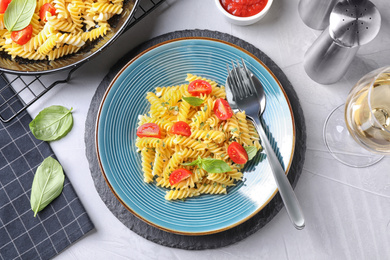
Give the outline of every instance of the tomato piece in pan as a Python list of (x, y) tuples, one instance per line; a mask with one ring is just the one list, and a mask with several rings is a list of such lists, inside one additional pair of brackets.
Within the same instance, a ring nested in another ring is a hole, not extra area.
[(180, 182), (185, 179), (189, 178), (192, 174), (193, 173), (188, 170), (183, 168), (179, 168), (172, 172), (169, 177), (169, 183), (172, 185), (176, 184)]
[(188, 87), (188, 92), (193, 96), (199, 96), (202, 94), (210, 94), (212, 91), (212, 87), (207, 81), (201, 80), (195, 80), (191, 82)]
[(189, 137), (191, 135), (191, 131), (190, 127), (186, 122), (182, 121), (175, 122), (171, 129), (171, 133), (175, 134)]
[(158, 125), (154, 123), (146, 123), (138, 127), (137, 132), (137, 136), (142, 138), (143, 137), (150, 137), (161, 138), (161, 133), (160, 129)]
[(33, 29), (31, 24), (19, 31), (12, 31), (11, 34), (11, 39), (16, 43), (20, 45), (23, 45), (27, 43), (31, 38)]
[(221, 98), (218, 98), (215, 102), (213, 110), (217, 117), (222, 120), (226, 120), (232, 117), (233, 113), (233, 112), (230, 106), (226, 100)]
[(8, 6), (11, 1), (12, 0), (0, 0), (0, 14), (4, 14)]
[(55, 15), (56, 13), (56, 9), (52, 4), (48, 3), (44, 4), (40, 9), (40, 17), (41, 21), (47, 22), (46, 16), (46, 12), (48, 12), (52, 15)]
[(245, 164), (248, 160), (248, 155), (245, 149), (244, 149), (242, 145), (241, 145), (237, 142), (232, 142), (229, 146), (227, 151), (229, 156), (232, 160), (234, 163), (241, 164)]

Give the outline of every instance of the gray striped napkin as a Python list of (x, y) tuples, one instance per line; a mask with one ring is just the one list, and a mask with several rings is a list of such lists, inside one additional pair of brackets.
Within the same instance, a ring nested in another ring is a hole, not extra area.
[[(66, 177), (62, 194), (34, 218), (30, 205), (30, 195), (32, 182), (37, 168), (44, 159), (49, 156), (55, 157), (48, 143), (38, 140), (31, 134), (28, 125), (32, 119), (25, 111), (9, 123), (0, 123), (0, 259), (50, 259), (94, 228), (94, 227), (72, 186)], [(5, 84), (4, 79), (0, 79), (0, 104), (12, 94), (10, 89), (1, 89)], [(16, 100), (11, 104), (16, 110), (20, 105), (20, 101)], [(12, 110), (12, 106), (5, 108)], [(6, 114), (6, 110), (1, 113)]]

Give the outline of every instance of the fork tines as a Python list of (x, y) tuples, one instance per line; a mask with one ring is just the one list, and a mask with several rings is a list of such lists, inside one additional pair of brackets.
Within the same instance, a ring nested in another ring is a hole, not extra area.
[(236, 60), (236, 65), (232, 60), (232, 70), (229, 69), (229, 65), (227, 63), (228, 76), (229, 86), (231, 86), (231, 88), (233, 96), (237, 97), (241, 99), (242, 99), (250, 95), (256, 95), (257, 93), (253, 82), (250, 73), (245, 64), (244, 60), (241, 57), (242, 67), (240, 64), (238, 60)]

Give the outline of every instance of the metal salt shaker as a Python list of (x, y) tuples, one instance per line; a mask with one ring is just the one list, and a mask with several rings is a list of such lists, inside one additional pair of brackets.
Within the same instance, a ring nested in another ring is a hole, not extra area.
[(374, 4), (367, 0), (342, 0), (336, 4), (331, 12), (329, 22), (329, 26), (317, 39), (307, 51), (304, 58), (304, 67), (307, 74), (315, 81), (322, 84), (333, 84), (343, 77), (355, 56), (360, 46), (373, 40), (379, 31), (381, 23), (381, 16)]
[(333, 8), (338, 1), (339, 0), (300, 0), (298, 7), (299, 14), (301, 18), (305, 24), (313, 29), (322, 30), (328, 27), (329, 23), (329, 16)]

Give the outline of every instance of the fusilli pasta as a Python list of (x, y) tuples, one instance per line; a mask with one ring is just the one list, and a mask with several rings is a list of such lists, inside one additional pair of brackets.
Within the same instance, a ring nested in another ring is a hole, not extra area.
[[(257, 150), (261, 149), (257, 132), (250, 121), (246, 119), (245, 112), (238, 112), (226, 120), (222, 120), (213, 112), (216, 100), (226, 96), (225, 89), (214, 81), (187, 73), (186, 81), (190, 83), (195, 80), (205, 80), (212, 86), (211, 93), (198, 96), (204, 101), (200, 106), (193, 106), (182, 97), (191, 97), (187, 84), (168, 87), (155, 87), (156, 93), (148, 92), (146, 98), (150, 104), (150, 110), (147, 115), (139, 115), (138, 125), (153, 124), (160, 129), (159, 137), (142, 136), (137, 137), (136, 146), (141, 153), (142, 167), (144, 174), (144, 181), (149, 183), (155, 181), (156, 186), (168, 189), (165, 199), (174, 200), (198, 196), (202, 194), (227, 194), (227, 187), (235, 185), (237, 181), (241, 181), (243, 177), (242, 169), (243, 165), (235, 164), (229, 156), (228, 151), (229, 144), (236, 142), (244, 146), (255, 146)], [(199, 165), (187, 164), (199, 158), (208, 158), (225, 161), (230, 167), (230, 171), (219, 173), (208, 172)], [(176, 182), (170, 182), (170, 178), (173, 172), (179, 169), (186, 169), (192, 174)], [(174, 126), (179, 123), (187, 125), (190, 130), (189, 134), (173, 132)]]
[[(106, 1), (94, 0), (37, 0), (37, 5), (30, 23), (32, 27), (31, 39), (27, 43), (20, 45), (11, 40), (11, 33), (0, 32), (0, 49), (11, 56), (12, 59), (19, 57), (32, 60), (54, 60), (66, 55), (74, 53), (78, 51), (85, 45), (87, 41), (93, 41), (100, 37), (104, 37), (110, 29), (110, 25), (107, 21), (115, 15), (121, 14), (123, 10), (123, 0)], [(55, 12), (46, 11), (45, 19), (41, 19), (40, 14), (40, 10), (46, 4), (50, 4), (55, 8)], [(0, 30), (4, 30), (4, 14), (0, 14)]]

